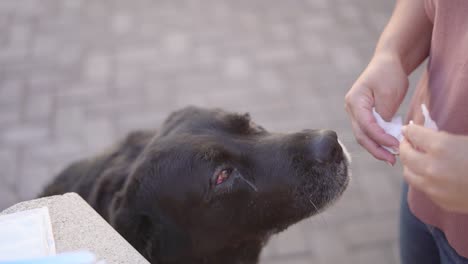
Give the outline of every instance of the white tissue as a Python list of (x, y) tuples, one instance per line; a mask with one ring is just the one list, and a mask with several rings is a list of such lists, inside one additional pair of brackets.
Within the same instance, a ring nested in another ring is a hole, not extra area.
[(425, 119), (424, 122), (424, 127), (426, 127), (434, 130), (437, 131), (439, 130), (437, 125), (433, 119), (431, 118), (428, 110), (425, 104), (422, 104), (421, 106), (423, 115)]
[[(378, 125), (383, 128), (386, 133), (394, 137), (401, 142), (403, 139), (402, 129), (403, 125), (402, 118), (401, 116), (397, 116), (393, 117), (391, 121), (387, 123), (376, 111), (373, 107), (373, 115), (376, 120)], [(429, 112), (425, 104), (422, 104), (421, 107), (424, 118), (424, 127), (426, 127), (437, 131), (438, 128), (434, 120), (430, 116)], [(381, 146), (386, 150), (395, 155), (399, 153), (386, 146)], [(409, 122), (412, 124), (412, 121)]]
[(11, 261), (19, 259), (43, 257), (55, 255), (56, 252), (49, 212), (46, 206), (38, 209), (33, 209), (15, 213), (0, 216), (0, 263), (3, 261)]
[(391, 135), (397, 139), (397, 140), (402, 141), (403, 137), (402, 132), (402, 128), (403, 124), (401, 116), (397, 116), (393, 117), (391, 121), (387, 123), (376, 111), (374, 107), (373, 110), (373, 114), (376, 120), (378, 125), (383, 128), (386, 133)]

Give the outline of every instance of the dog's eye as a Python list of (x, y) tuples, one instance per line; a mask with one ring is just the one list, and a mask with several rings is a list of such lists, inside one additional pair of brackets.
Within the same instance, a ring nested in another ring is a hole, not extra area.
[(227, 180), (230, 176), (233, 170), (231, 169), (224, 169), (217, 173), (215, 180), (215, 184), (218, 185), (222, 183)]

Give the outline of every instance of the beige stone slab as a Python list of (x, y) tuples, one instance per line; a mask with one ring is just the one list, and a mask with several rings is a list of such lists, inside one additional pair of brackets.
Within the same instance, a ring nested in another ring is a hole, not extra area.
[(75, 193), (66, 193), (68, 194), (57, 196), (53, 196), (19, 203), (1, 212), (0, 215), (18, 212), (22, 211), (46, 206), (49, 210), (56, 247), (58, 253), (87, 249), (96, 254), (99, 259), (103, 259), (109, 264), (145, 264), (149, 262), (143, 257), (117, 232), (90, 206), (81, 197)]

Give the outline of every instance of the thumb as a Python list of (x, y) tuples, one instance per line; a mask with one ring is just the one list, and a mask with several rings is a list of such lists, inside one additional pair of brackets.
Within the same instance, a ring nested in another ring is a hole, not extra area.
[(404, 137), (411, 143), (414, 148), (423, 152), (433, 152), (438, 150), (436, 149), (440, 144), (442, 133), (419, 125), (411, 124), (410, 125), (404, 126), (402, 130)]

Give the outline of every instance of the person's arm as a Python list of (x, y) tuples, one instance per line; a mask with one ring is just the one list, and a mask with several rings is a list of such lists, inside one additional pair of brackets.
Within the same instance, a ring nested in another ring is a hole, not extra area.
[(408, 76), (416, 67), (420, 65), (429, 54), (432, 31), (432, 23), (427, 16), (424, 4), (425, 0), (398, 0), (391, 18), (389, 22), (381, 35), (376, 48), (374, 56), (386, 55), (395, 57), (402, 65)]
[(387, 121), (395, 114), (406, 94), (409, 82), (408, 75), (428, 56), (429, 52), (432, 30), (432, 24), (425, 13), (424, 0), (398, 0), (392, 16), (380, 37), (372, 59), (367, 67), (354, 84), (345, 97), (345, 106), (351, 120), (354, 134), (358, 142), (376, 158), (394, 164), (396, 160), (394, 155), (381, 147), (382, 145), (398, 149), (399, 143), (397, 139), (385, 133), (383, 129), (378, 125), (372, 114), (372, 108), (375, 107), (377, 112)]
[(431, 199), (442, 208), (451, 212), (464, 213), (468, 213), (468, 172), (467, 168), (468, 160), (468, 136), (463, 136), (455, 135), (444, 132), (439, 132), (416, 125), (409, 125), (403, 129), (405, 138), (400, 147), (400, 159), (404, 167), (404, 176), (407, 182), (413, 187), (418, 189), (423, 192)]

